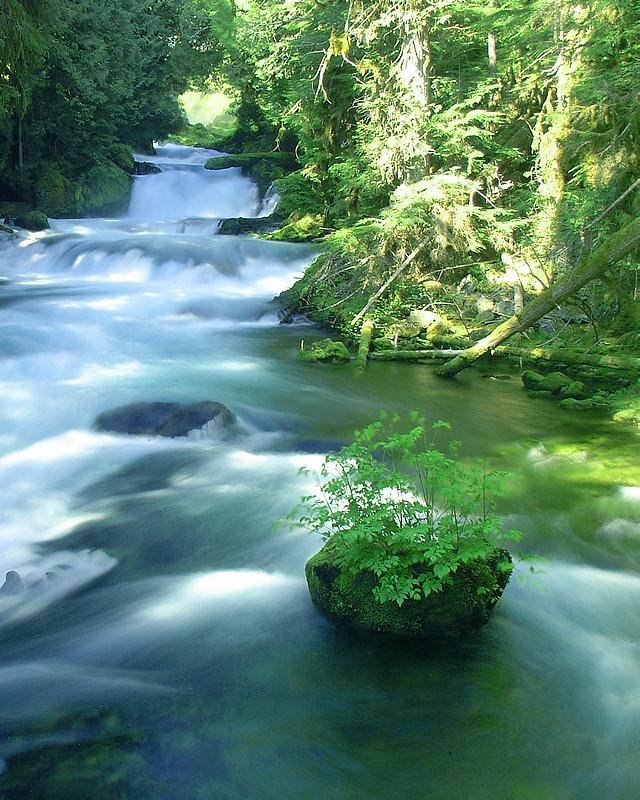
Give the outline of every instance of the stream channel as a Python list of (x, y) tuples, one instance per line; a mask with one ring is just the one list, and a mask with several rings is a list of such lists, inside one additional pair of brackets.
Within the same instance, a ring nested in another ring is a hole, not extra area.
[[(212, 152), (165, 144), (153, 159), (162, 171), (136, 178), (129, 213), (120, 219), (58, 220), (47, 233), (21, 235), (0, 245), (0, 387), (0, 584), (10, 569), (21, 574), (22, 591), (0, 593), (0, 794), (4, 800), (458, 800), (638, 800), (640, 792), (640, 439), (609, 421), (560, 411), (553, 402), (528, 400), (518, 380), (495, 380), (470, 372), (454, 383), (439, 381), (426, 366), (372, 362), (363, 378), (347, 368), (299, 363), (295, 357), (300, 342), (324, 335), (311, 325), (279, 326), (273, 296), (289, 286), (314, 256), (312, 247), (216, 234), (219, 218), (263, 214), (256, 187), (235, 168), (212, 173), (202, 166)], [(465, 453), (514, 473), (501, 511), (524, 535), (522, 549), (545, 557), (532, 574), (526, 561), (514, 575), (489, 624), (471, 639), (438, 648), (381, 642), (331, 627), (310, 605), (303, 564), (321, 543), (306, 532), (272, 527), (310, 486), (299, 467), (319, 465), (323, 454), (381, 411), (421, 411), (429, 420), (448, 419)], [(153, 401), (222, 401), (239, 416), (234, 433), (196, 432), (183, 439), (129, 437), (97, 432), (92, 427), (97, 415), (122, 404)]]

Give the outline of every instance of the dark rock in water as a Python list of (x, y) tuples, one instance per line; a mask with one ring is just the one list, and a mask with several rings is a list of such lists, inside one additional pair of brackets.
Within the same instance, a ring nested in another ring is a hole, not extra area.
[(157, 174), (162, 171), (158, 166), (149, 162), (139, 162), (134, 162), (133, 173), (135, 175), (144, 175)]
[(167, 437), (178, 437), (185, 436), (191, 431), (201, 429), (211, 421), (223, 428), (235, 422), (235, 416), (225, 405), (216, 402), (205, 401), (189, 405), (169, 402), (136, 403), (106, 412), (98, 417), (94, 425), (97, 430), (136, 435), (151, 435)]
[(330, 539), (320, 552), (310, 559), (305, 569), (309, 591), (314, 605), (324, 614), (335, 621), (348, 623), (353, 627), (384, 634), (409, 638), (424, 639), (456, 636), (481, 627), (488, 622), (491, 613), (508, 582), (512, 569), (510, 553), (497, 548), (489, 556), (461, 566), (453, 576), (452, 583), (420, 600), (405, 600), (401, 606), (394, 602), (380, 603), (373, 594), (377, 579), (373, 572), (364, 570), (354, 578), (347, 578), (337, 561), (337, 551)]
[(13, 570), (6, 573), (5, 581), (0, 589), (0, 595), (11, 596), (15, 596), (23, 594), (25, 590), (25, 587), (21, 577), (18, 572)]
[(217, 233), (224, 235), (244, 235), (253, 233), (262, 234), (271, 233), (279, 228), (279, 222), (272, 216), (267, 217), (247, 218), (241, 217), (224, 219)]

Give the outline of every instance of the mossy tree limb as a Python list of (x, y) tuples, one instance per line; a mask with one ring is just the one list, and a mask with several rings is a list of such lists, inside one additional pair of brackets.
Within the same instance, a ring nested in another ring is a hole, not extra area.
[(361, 374), (365, 372), (374, 329), (374, 322), (369, 319), (365, 319), (362, 324), (358, 350), (354, 364), (355, 371)]
[(513, 335), (525, 331), (589, 283), (604, 276), (609, 268), (640, 247), (640, 218), (625, 226), (601, 245), (592, 254), (587, 254), (567, 276), (555, 282), (529, 303), (519, 312), (494, 329), (491, 333), (438, 369), (437, 374), (443, 377), (455, 377), (459, 372), (472, 365), (475, 361), (491, 352)]
[[(541, 361), (547, 361), (569, 365), (597, 367), (610, 370), (635, 371), (640, 372), (640, 358), (632, 357), (591, 354), (568, 350), (551, 350), (543, 348), (534, 348), (530, 349), (507, 346), (499, 346), (491, 350), (492, 355), (520, 358), (524, 361), (534, 363)], [(369, 358), (373, 360), (419, 362), (429, 360), (453, 359), (465, 354), (466, 350), (435, 350), (395, 351), (397, 350), (380, 351), (370, 354)]]

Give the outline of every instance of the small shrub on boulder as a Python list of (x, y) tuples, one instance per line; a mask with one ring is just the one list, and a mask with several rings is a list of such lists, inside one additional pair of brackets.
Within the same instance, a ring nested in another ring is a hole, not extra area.
[(414, 416), (411, 430), (398, 432), (398, 418), (381, 420), (355, 433), (354, 443), (327, 457), (318, 477), (319, 490), (305, 499), (289, 518), (325, 537), (326, 545), (305, 566), (310, 596), (318, 609), (332, 619), (380, 633), (423, 638), (457, 635), (486, 624), (513, 571), (510, 554), (497, 544), (502, 537), (518, 538), (517, 532), (502, 533), (502, 521), (494, 512), (494, 500), (507, 476), (458, 460), (455, 445), (448, 456), (434, 443), (438, 430), (449, 425), (437, 422), (429, 433), (422, 418)]

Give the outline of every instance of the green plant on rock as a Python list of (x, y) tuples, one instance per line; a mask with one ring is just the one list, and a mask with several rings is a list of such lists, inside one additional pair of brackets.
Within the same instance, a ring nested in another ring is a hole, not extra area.
[[(447, 422), (436, 422), (429, 429), (423, 417), (412, 413), (410, 429), (404, 432), (399, 429), (400, 417), (382, 415), (381, 419), (354, 433), (354, 442), (337, 453), (328, 455), (318, 475), (318, 489), (294, 509), (289, 519), (323, 536), (331, 546), (332, 557), (342, 574), (341, 580), (356, 581), (363, 573), (374, 574), (373, 596), (378, 603), (396, 602), (400, 607), (407, 600), (420, 601), (452, 584), (456, 573), (463, 567), (488, 561), (503, 552), (505, 557), (499, 568), (508, 573), (512, 570), (508, 555), (496, 547), (501, 538), (519, 539), (518, 531), (503, 532), (502, 520), (495, 512), (495, 501), (508, 476), (504, 473), (487, 470), (483, 464), (463, 463), (458, 457), (458, 444), (453, 442), (447, 453), (436, 444), (438, 431), (450, 428)], [(481, 585), (477, 592), (490, 592), (491, 588)]]

